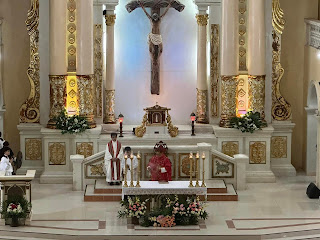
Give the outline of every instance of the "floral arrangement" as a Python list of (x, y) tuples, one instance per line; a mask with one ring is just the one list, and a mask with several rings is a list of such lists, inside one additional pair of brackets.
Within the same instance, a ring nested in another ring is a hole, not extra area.
[(125, 210), (122, 210), (118, 211), (118, 216), (119, 218), (124, 217), (134, 217), (139, 218), (145, 215), (147, 210), (147, 208), (146, 204), (148, 201), (148, 199), (142, 202), (141, 202), (139, 197), (132, 197), (134, 198), (128, 197), (128, 199), (126, 200), (122, 200), (120, 204), (124, 209)]
[(24, 197), (20, 196), (11, 196), (13, 197), (9, 197), (8, 200), (4, 201), (3, 204), (2, 210), (1, 212), (2, 218), (8, 219), (11, 218), (26, 218), (30, 212), (31, 210), (31, 205)]
[(230, 120), (230, 125), (234, 128), (241, 130), (241, 132), (248, 132), (252, 133), (256, 130), (260, 129), (261, 130), (262, 128), (267, 126), (267, 123), (263, 121), (262, 120), (259, 112), (255, 112), (249, 111), (243, 116), (239, 117), (235, 117)]
[(200, 202), (200, 198), (188, 198), (182, 197), (180, 198), (176, 195), (171, 195), (162, 202), (159, 208), (155, 208), (151, 211), (148, 211), (145, 201), (141, 203), (140, 198), (136, 197), (132, 198), (128, 197), (128, 199), (124, 201), (121, 201), (121, 206), (125, 208), (123, 211), (119, 211), (119, 217), (135, 217), (140, 219), (139, 221), (140, 225), (147, 227), (151, 226), (158, 227), (172, 227), (178, 225), (194, 225), (198, 224), (199, 219), (204, 219), (204, 220), (208, 218), (208, 214), (205, 210), (204, 202)]
[(64, 134), (68, 133), (71, 134), (76, 134), (84, 132), (87, 129), (89, 129), (89, 126), (87, 121), (85, 117), (77, 115), (69, 116), (67, 114), (66, 110), (64, 110), (60, 112), (60, 113), (57, 117), (53, 118), (56, 123), (56, 128), (62, 130), (61, 133)]

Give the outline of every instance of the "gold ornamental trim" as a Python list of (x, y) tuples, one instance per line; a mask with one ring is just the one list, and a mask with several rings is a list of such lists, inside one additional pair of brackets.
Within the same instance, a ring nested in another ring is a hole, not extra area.
[(211, 93), (211, 115), (214, 117), (218, 117), (219, 107), (219, 83), (220, 71), (219, 73), (220, 65), (219, 57), (220, 47), (220, 28), (219, 24), (212, 24), (211, 27), (210, 51), (210, 71)]
[(197, 88), (197, 122), (200, 123), (208, 123), (207, 112), (207, 98), (208, 90), (201, 90)]
[(249, 163), (252, 164), (266, 164), (266, 142), (264, 141), (259, 141), (255, 142), (250, 142), (249, 145), (250, 145), (249, 150)]
[(67, 34), (67, 49), (68, 49), (67, 53), (68, 72), (76, 72), (76, 57), (77, 53), (76, 44), (77, 26), (76, 11), (76, 1), (72, 0), (68, 0), (67, 5), (67, 20), (66, 24)]
[(239, 1), (239, 71), (247, 71), (247, 24), (247, 0), (242, 0), (244, 1)]
[(78, 96), (79, 115), (82, 116), (86, 117), (87, 121), (91, 129), (92, 128), (96, 127), (96, 124), (94, 120), (94, 113), (93, 92), (93, 75), (77, 75)]
[(271, 158), (276, 158), (278, 159), (283, 158), (287, 158), (287, 136), (276, 136), (271, 138)]
[(208, 18), (208, 14), (202, 14), (204, 15), (198, 14), (196, 16), (197, 22), (199, 26), (206, 26), (208, 22), (209, 16)]
[(248, 98), (249, 102), (248, 106), (251, 111), (260, 113), (262, 119), (266, 118), (265, 117), (265, 75), (261, 75), (263, 76), (249, 76), (248, 79)]
[(86, 158), (92, 155), (93, 155), (93, 142), (77, 142), (76, 145), (76, 154), (82, 155)]
[(105, 22), (107, 26), (113, 26), (115, 24), (116, 16), (117, 15), (105, 15)]
[(237, 93), (238, 80), (237, 76), (221, 76), (221, 118), (219, 126), (222, 127), (229, 128), (230, 126), (230, 121), (229, 121), (231, 118), (236, 116)]
[(53, 119), (57, 116), (65, 109), (66, 97), (66, 75), (49, 75), (50, 89), (50, 113), (49, 117), (50, 119), (47, 126), (49, 128), (55, 129), (55, 122)]
[(66, 143), (64, 142), (49, 142), (48, 145), (49, 161), (49, 165), (66, 165)]
[(171, 137), (175, 137), (177, 136), (179, 131), (178, 132), (178, 127), (174, 126), (172, 123), (171, 117), (169, 113), (169, 110), (167, 110), (167, 118), (166, 118), (168, 126), (168, 131)]
[(103, 39), (102, 41), (103, 33), (102, 24), (95, 24), (94, 27), (94, 89), (93, 87), (94, 92), (93, 92), (95, 108), (94, 109), (94, 115), (97, 117), (102, 117), (102, 95), (103, 73), (103, 45), (102, 47)]
[(144, 133), (145, 135), (146, 129), (146, 125), (148, 121), (148, 116), (147, 112), (146, 112), (143, 117), (143, 118), (142, 122), (140, 126), (136, 127), (135, 131), (135, 135), (138, 137), (143, 137)]
[(116, 122), (115, 113), (115, 90), (105, 90), (105, 103), (106, 107), (105, 108), (105, 112), (104, 123), (111, 124), (115, 123)]
[(25, 141), (25, 160), (41, 160), (42, 158), (42, 139), (40, 138), (26, 138)]
[(237, 141), (223, 141), (222, 144), (222, 153), (223, 153), (231, 157), (234, 157), (234, 155), (239, 154), (239, 142)]
[(281, 35), (283, 33), (285, 22), (283, 9), (282, 11), (280, 4), (280, 0), (272, 0), (272, 25), (274, 29), (277, 33)]
[(280, 89), (280, 84), (284, 74), (284, 69), (281, 64), (281, 36), (276, 33), (276, 31), (273, 31), (273, 41), (272, 48), (273, 46), (272, 63), (272, 107), (271, 114), (273, 119), (279, 121), (283, 121), (290, 120), (292, 116), (292, 111), (290, 103), (282, 96)]
[(31, 6), (28, 11), (26, 23), (28, 33), (30, 37), (30, 63), (27, 71), (27, 75), (30, 83), (30, 91), (28, 99), (25, 102), (20, 108), (20, 123), (40, 123), (40, 68), (39, 45), (39, 32), (38, 28), (39, 24), (39, 0), (31, 0)]

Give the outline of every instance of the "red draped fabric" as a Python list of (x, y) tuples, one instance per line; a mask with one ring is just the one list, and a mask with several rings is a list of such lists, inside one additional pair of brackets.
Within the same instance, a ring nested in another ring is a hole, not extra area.
[[(150, 168), (151, 177), (151, 181), (171, 181), (171, 163), (168, 157), (167, 157), (163, 154), (161, 155), (156, 155), (151, 158), (148, 165)], [(165, 168), (167, 172), (163, 173), (161, 173), (161, 168), (165, 167), (163, 168)]]

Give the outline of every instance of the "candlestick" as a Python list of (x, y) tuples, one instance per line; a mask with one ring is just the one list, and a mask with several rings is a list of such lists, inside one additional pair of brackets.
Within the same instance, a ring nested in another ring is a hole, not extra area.
[(125, 154), (124, 159), (125, 157), (125, 168), (124, 179), (124, 183), (123, 187), (128, 187), (127, 180), (127, 160), (128, 156)]
[(199, 161), (199, 152), (197, 152), (196, 155), (196, 163), (195, 170), (196, 178), (196, 182), (195, 187), (200, 187), (199, 182), (199, 163), (198, 165)]
[(140, 184), (140, 177), (141, 169), (140, 171), (141, 158), (140, 151), (138, 151), (137, 157), (138, 161), (138, 165), (137, 180), (136, 187), (141, 187)]
[(130, 157), (131, 161), (130, 172), (131, 176), (130, 187), (134, 187), (133, 180), (133, 155), (132, 152)]
[(192, 170), (193, 166), (192, 168), (193, 164), (193, 155), (191, 151), (189, 156), (190, 162), (190, 180), (189, 187), (195, 187), (193, 185), (192, 178), (192, 174), (193, 174)]
[(206, 157), (204, 151), (202, 154), (203, 165), (202, 178), (202, 182), (201, 187), (206, 187), (205, 180), (205, 159)]

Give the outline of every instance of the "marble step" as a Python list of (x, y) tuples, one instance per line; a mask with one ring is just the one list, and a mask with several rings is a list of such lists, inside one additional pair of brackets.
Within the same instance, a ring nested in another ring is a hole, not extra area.
[(238, 201), (238, 195), (232, 184), (228, 184), (226, 185), (227, 189), (227, 193), (208, 193), (207, 196), (207, 201)]
[(95, 193), (94, 190), (94, 185), (87, 185), (86, 188), (84, 195), (84, 201), (87, 202), (91, 201), (92, 202), (104, 202), (117, 201), (117, 202), (121, 201), (122, 197), (122, 194), (120, 193)]
[[(99, 179), (95, 181), (94, 189), (94, 193), (101, 194), (105, 193), (109, 194), (116, 193), (121, 194), (122, 192), (122, 188), (120, 185), (116, 185), (112, 186), (108, 185), (104, 179)], [(211, 193), (228, 193), (227, 187), (224, 181), (222, 180), (208, 180), (206, 183), (208, 190), (207, 189), (208, 194)]]

